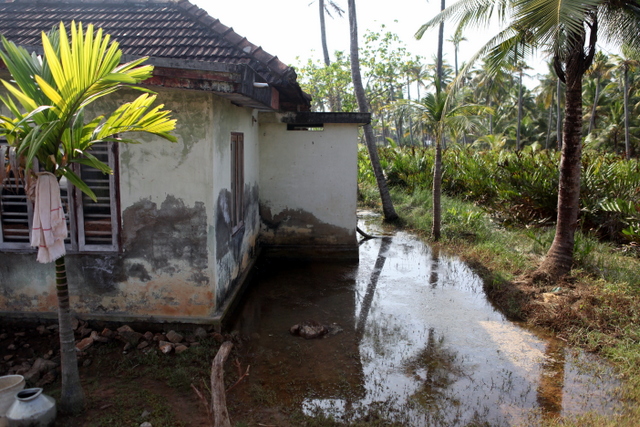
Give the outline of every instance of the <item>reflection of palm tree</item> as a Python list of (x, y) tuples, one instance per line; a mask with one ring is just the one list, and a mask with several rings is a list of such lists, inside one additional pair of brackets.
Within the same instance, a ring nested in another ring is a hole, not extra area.
[(388, 250), (392, 240), (390, 237), (382, 237), (378, 254), (365, 295), (362, 302), (356, 325), (356, 341), (360, 342), (364, 334), (364, 330), (375, 292), (380, 275), (386, 260)]
[[(460, 403), (457, 399), (453, 399), (445, 396), (448, 387), (452, 385), (463, 373), (462, 367), (456, 364), (457, 354), (444, 346), (444, 336), (437, 338), (433, 327), (428, 332), (427, 341), (425, 347), (404, 363), (404, 372), (421, 382), (419, 389), (411, 396), (418, 404), (431, 412), (447, 411), (450, 405), (456, 405)], [(438, 407), (442, 404), (446, 404), (446, 407)]]
[(438, 247), (433, 247), (431, 253), (431, 272), (429, 280), (429, 283), (432, 289), (434, 289), (437, 287), (438, 279), (439, 255), (439, 251), (440, 252)]
[(545, 353), (546, 359), (542, 366), (539, 386), (537, 390), (537, 401), (540, 408), (548, 417), (556, 417), (560, 415), (562, 410), (562, 399), (564, 384), (564, 372), (565, 360), (564, 349), (560, 340), (553, 339), (548, 341)]

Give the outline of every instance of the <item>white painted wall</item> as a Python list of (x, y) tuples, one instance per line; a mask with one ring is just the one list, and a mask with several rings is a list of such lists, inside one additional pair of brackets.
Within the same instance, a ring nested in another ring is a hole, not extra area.
[[(263, 123), (260, 127), (260, 201), (263, 218), (263, 239), (267, 244), (355, 245), (355, 237), (357, 198), (357, 146), (358, 126), (354, 124), (325, 124), (323, 131), (288, 131), (285, 123)], [(270, 218), (276, 225), (269, 226)]]

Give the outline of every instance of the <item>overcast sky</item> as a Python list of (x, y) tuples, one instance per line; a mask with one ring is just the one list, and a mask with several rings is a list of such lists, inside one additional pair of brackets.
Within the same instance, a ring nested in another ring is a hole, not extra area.
[[(319, 22), (319, 10), (317, 1), (305, 0), (190, 0), (194, 3), (250, 41), (290, 65), (298, 65), (297, 57), (303, 58), (303, 64), (310, 55), (321, 60), (322, 56)], [(396, 0), (392, 2), (380, 0), (360, 0), (356, 2), (357, 10), (359, 35), (361, 39), (366, 30), (378, 31), (383, 23), (389, 31), (396, 33), (413, 54), (425, 57), (430, 61), (437, 49), (437, 29), (427, 32), (422, 40), (415, 40), (414, 34), (423, 23), (427, 21), (439, 11), (439, 1), (413, 0)], [(345, 11), (343, 18), (335, 16), (326, 20), (330, 53), (336, 50), (343, 50), (348, 53), (349, 47), (349, 33), (346, 0), (335, 0)], [(476, 34), (465, 36), (472, 41), (462, 43), (460, 47), (460, 59), (469, 58), (487, 39)], [(445, 60), (453, 64), (453, 47), (451, 43), (445, 43)], [(445, 40), (452, 36), (445, 25)]]
[[(284, 63), (296, 66), (300, 63), (304, 64), (309, 57), (322, 58), (322, 53), (319, 24), (319, 8), (316, 0), (190, 0), (195, 4), (204, 9), (213, 17), (218, 19), (254, 44), (262, 46), (265, 51), (280, 58)], [(421, 40), (416, 40), (414, 35), (421, 25), (438, 13), (440, 2), (436, 0), (395, 0), (391, 2), (387, 0), (356, 0), (360, 46), (363, 46), (362, 37), (366, 30), (378, 31), (383, 23), (389, 31), (397, 34), (412, 54), (424, 56), (430, 63), (437, 50), (437, 28), (428, 31)], [(334, 19), (327, 18), (328, 45), (331, 53), (336, 50), (349, 51), (349, 33), (347, 11), (347, 0), (334, 0), (346, 11), (342, 19), (334, 15)], [(460, 64), (469, 58), (494, 35), (498, 32), (498, 28), (485, 29), (465, 34), (467, 40), (460, 45), (459, 60)], [(547, 73), (547, 65), (542, 58), (529, 59), (528, 64), (534, 69), (527, 71), (534, 79), (537, 73)], [(445, 41), (445, 61), (453, 65), (454, 61), (453, 44)], [(453, 24), (445, 24), (445, 40), (450, 39), (453, 31)], [(537, 81), (529, 80), (527, 85), (531, 87), (536, 85)], [(447, 4), (452, 4), (454, 0), (447, 0)]]

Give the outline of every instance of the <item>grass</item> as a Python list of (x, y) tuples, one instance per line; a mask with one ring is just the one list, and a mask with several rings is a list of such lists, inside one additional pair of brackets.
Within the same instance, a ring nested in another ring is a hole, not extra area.
[[(640, 417), (640, 274), (640, 254), (634, 246), (617, 246), (601, 241), (591, 234), (576, 233), (573, 276), (561, 284), (549, 284), (549, 287), (559, 285), (567, 290), (567, 295), (560, 307), (543, 314), (537, 313), (527, 306), (533, 295), (550, 289), (517, 289), (518, 278), (535, 269), (553, 240), (554, 229), (505, 227), (473, 204), (443, 196), (442, 239), (438, 244), (443, 251), (456, 254), (469, 263), (483, 279), (488, 296), (508, 317), (525, 321), (552, 331), (572, 345), (597, 353), (610, 361), (624, 381), (622, 396), (628, 402), (622, 414), (612, 418), (604, 418), (595, 413), (574, 419), (559, 419), (548, 421), (548, 425), (585, 426), (636, 426)], [(393, 187), (392, 196), (396, 209), (401, 217), (400, 226), (428, 239), (431, 227), (431, 198), (430, 189), (407, 191)], [(377, 209), (378, 194), (375, 188), (366, 183), (360, 183), (360, 201), (362, 206)]]

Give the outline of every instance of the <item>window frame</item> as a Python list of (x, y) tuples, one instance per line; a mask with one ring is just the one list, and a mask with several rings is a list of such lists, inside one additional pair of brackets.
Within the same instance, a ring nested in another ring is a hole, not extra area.
[(230, 171), (231, 181), (230, 185), (231, 191), (230, 213), (232, 233), (233, 235), (244, 226), (244, 216), (245, 212), (244, 199), (244, 134), (239, 132), (231, 132), (230, 152), (231, 160), (231, 173)]
[[(83, 193), (69, 182), (65, 186), (62, 182), (61, 189), (61, 194), (69, 231), (69, 235), (65, 241), (65, 247), (70, 253), (116, 252), (120, 250), (119, 232), (120, 226), (120, 208), (118, 170), (118, 151), (116, 142), (105, 142), (108, 163), (112, 168), (114, 173), (108, 176), (109, 211), (111, 228), (111, 242), (107, 244), (97, 244), (87, 243), (85, 210), (86, 196), (83, 201)], [(4, 229), (0, 221), (0, 251), (29, 250), (35, 250), (30, 246), (31, 234), (31, 228), (33, 220), (33, 203), (26, 199), (28, 216), (29, 234), (27, 242), (5, 242)], [(82, 165), (78, 164), (72, 166), (75, 173), (81, 176)], [(2, 206), (0, 198), (0, 220), (3, 214)], [(0, 145), (8, 145), (5, 140), (0, 140)], [(37, 170), (37, 158), (34, 162)], [(88, 203), (93, 203), (89, 198)]]

